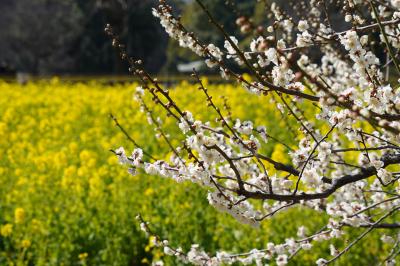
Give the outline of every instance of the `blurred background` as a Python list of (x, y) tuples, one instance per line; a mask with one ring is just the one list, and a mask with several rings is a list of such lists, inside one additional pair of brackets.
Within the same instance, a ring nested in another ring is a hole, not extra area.
[[(157, 19), (152, 16), (151, 9), (156, 6), (158, 1), (152, 0), (52, 0), (1, 0), (0, 8), (0, 74), (12, 76), (18, 73), (43, 76), (60, 75), (128, 75), (127, 68), (112, 48), (110, 41), (104, 33), (104, 27), (106, 23), (110, 23), (118, 33), (125, 44), (130, 55), (136, 58), (143, 59), (149, 72), (155, 73), (174, 74), (178, 73), (178, 65), (185, 64), (197, 60), (190, 52), (179, 48), (176, 42), (168, 39)], [(190, 0), (172, 0), (168, 1), (182, 17), (183, 21), (188, 28), (199, 33), (199, 37), (204, 41), (210, 41), (216, 44), (223, 45), (223, 39), (206, 23), (207, 19), (201, 12), (197, 12), (197, 4)], [(231, 11), (225, 1), (206, 0), (205, 3), (224, 25), (229, 32), (234, 33), (236, 28), (235, 21), (238, 15)], [(235, 10), (247, 16), (257, 15), (257, 1), (235, 1)]]
[[(156, 18), (152, 16), (151, 9), (159, 4), (157, 0), (1, 0), (0, 8), (0, 75), (16, 76), (14, 74), (42, 76), (63, 75), (83, 76), (94, 75), (128, 75), (127, 67), (112, 47), (110, 41), (104, 33), (104, 26), (109, 22), (119, 35), (122, 42), (126, 44), (129, 55), (145, 62), (145, 67), (149, 72), (167, 75), (174, 75), (180, 72), (191, 71), (193, 63), (199, 71), (203, 63), (190, 51), (179, 47), (175, 41), (168, 38)], [(234, 0), (202, 0), (210, 11), (226, 29), (229, 34), (234, 34), (243, 45), (250, 43), (252, 37), (259, 28), (241, 31), (235, 21), (242, 16), (257, 25), (267, 26), (271, 12), (267, 12), (262, 1)], [(169, 0), (168, 2), (181, 17), (183, 23), (189, 30), (194, 31), (203, 42), (222, 46), (224, 41), (221, 35), (208, 23), (208, 19), (204, 13), (199, 11), (197, 3), (193, 0)], [(292, 10), (290, 15), (296, 20), (304, 8), (301, 2), (294, 0), (276, 1), (286, 10)], [(328, 9), (338, 31), (346, 24), (334, 4)], [(203, 67), (203, 71), (210, 75), (210, 70)], [(261, 27), (261, 32), (265, 31), (265, 27)]]

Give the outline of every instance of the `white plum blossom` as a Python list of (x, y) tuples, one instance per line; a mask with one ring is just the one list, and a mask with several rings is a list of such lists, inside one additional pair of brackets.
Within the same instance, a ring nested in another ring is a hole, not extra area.
[(392, 6), (398, 9), (400, 9), (400, 1), (398, 0), (391, 0), (391, 2)]
[(307, 21), (305, 20), (300, 20), (298, 23), (298, 28), (300, 32), (303, 32), (309, 29), (309, 26)]
[(387, 184), (388, 183), (392, 180), (392, 173), (386, 170), (387, 169), (379, 168), (377, 172), (377, 176), (381, 178), (383, 182), (383, 183)]
[(396, 241), (393, 239), (393, 237), (386, 235), (382, 235), (381, 239), (382, 241), (383, 242), (388, 244), (392, 244)]
[(132, 153), (131, 157), (129, 158), (131, 162), (132, 165), (136, 167), (138, 167), (140, 166), (143, 155), (143, 153), (142, 149), (138, 148), (139, 149), (135, 149)]
[(283, 266), (287, 264), (288, 263), (287, 260), (287, 255), (282, 254), (282, 255), (277, 256), (276, 260), (276, 264), (279, 266)]
[[(259, 97), (263, 104), (251, 110), (240, 110), (243, 114), (239, 119), (229, 106), (215, 100), (217, 92), (209, 90), (196, 71), (192, 76), (214, 118), (209, 121), (195, 120), (198, 115), (182, 109), (174, 94), (169, 92), (168, 85), (157, 82), (137, 62), (132, 65), (135, 74), (145, 81), (137, 88), (134, 96), (160, 140), (165, 139), (171, 154), (156, 159), (150, 156), (144, 145), (136, 148), (129, 157), (122, 146), (114, 151), (120, 163), (126, 165), (130, 174), (145, 173), (171, 179), (177, 183), (191, 182), (205, 189), (204, 195), (210, 204), (219, 211), (230, 215), (240, 223), (257, 227), (264, 221), (293, 207), (327, 217), (323, 229), (305, 225), (300, 217), (296, 235), (278, 243), (265, 243), (263, 248), (256, 249), (252, 247), (247, 252), (233, 253), (221, 250), (212, 255), (195, 243), (186, 251), (180, 247), (175, 248), (166, 240), (156, 237), (154, 241), (168, 255), (175, 256), (184, 263), (198, 265), (263, 265), (268, 264), (287, 265), (297, 255), (312, 249), (321, 241), (329, 242), (330, 257), (317, 259), (316, 265), (325, 265), (345, 254), (351, 253), (352, 244), (345, 241), (352, 227), (359, 227), (367, 233), (383, 229), (398, 230), (400, 225), (392, 220), (400, 209), (400, 174), (398, 168), (400, 161), (400, 99), (399, 82), (400, 68), (397, 54), (400, 47), (400, 1), (347, 1), (338, 3), (340, 10), (335, 21), (324, 17), (326, 11), (319, 1), (308, 1), (306, 10), (299, 10), (301, 20), (292, 17), (292, 5), (281, 5), (273, 0), (269, 6), (268, 24), (257, 27), (251, 18), (244, 31), (243, 23), (247, 18), (237, 18), (244, 36), (228, 32), (205, 6), (198, 7), (204, 12), (212, 26), (216, 27), (224, 40), (224, 47), (205, 42), (194, 33), (189, 32), (165, 1), (161, 0), (159, 6), (152, 11), (169, 36), (177, 41), (179, 45), (193, 51), (224, 79), (236, 82), (248, 93), (240, 101), (246, 101), (248, 97)], [(390, 233), (380, 235), (381, 241), (395, 249), (399, 237)], [(151, 94), (155, 108), (146, 105), (145, 94)], [(140, 228), (150, 236), (149, 224), (141, 220)], [(335, 245), (339, 240), (349, 250), (343, 253)], [(394, 253), (384, 262), (388, 265), (396, 265)], [(163, 132), (170, 124), (176, 125), (177, 131)], [(250, 119), (252, 113), (257, 113), (257, 117)], [(270, 121), (277, 114), (278, 119)], [(339, 20), (345, 22), (335, 25)]]
[(223, 54), (219, 48), (213, 44), (209, 44), (207, 47), (209, 53), (211, 54), (212, 58), (206, 59), (205, 61), (208, 67), (212, 68), (218, 65), (218, 61), (222, 60), (223, 56)]
[(301, 33), (303, 34), (297, 34), (297, 38), (296, 43), (297, 46), (302, 47), (307, 46), (312, 44), (312, 35), (306, 30)]
[(279, 65), (281, 66), (274, 66), (272, 73), (273, 81), (275, 85), (284, 86), (285, 86), (292, 82), (295, 77), (295, 76), (292, 70), (288, 68), (284, 65)]
[(123, 147), (121, 147), (115, 150), (115, 154), (117, 155), (119, 163), (122, 164), (128, 164), (129, 162), (129, 161), (126, 155), (125, 151)]
[(317, 265), (319, 266), (323, 266), (327, 265), (327, 260), (322, 258), (319, 258), (316, 262)]
[(341, 41), (341, 42), (344, 46), (346, 50), (350, 51), (354, 51), (359, 50), (362, 48), (358, 38), (357, 32), (355, 31), (347, 31), (345, 35), (341, 36), (340, 35)]
[(311, 187), (316, 187), (321, 182), (321, 178), (317, 172), (318, 171), (314, 168), (306, 170), (303, 173), (303, 180), (305, 184), (310, 186)]

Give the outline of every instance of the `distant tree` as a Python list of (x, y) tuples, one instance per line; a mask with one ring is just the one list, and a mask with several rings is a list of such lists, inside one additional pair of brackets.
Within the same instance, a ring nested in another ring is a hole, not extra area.
[(106, 39), (103, 32), (103, 26), (107, 23), (111, 23), (121, 30), (121, 37), (126, 44), (128, 52), (135, 57), (146, 58), (149, 70), (156, 73), (163, 64), (165, 60), (165, 52), (167, 40), (165, 33), (163, 33), (157, 22), (151, 15), (151, 8), (155, 5), (155, 1), (151, 0), (126, 0), (114, 1), (96, 0), (94, 1), (80, 1), (79, 5), (85, 15), (84, 26), (85, 31), (81, 35), (76, 45), (77, 49), (78, 65), (77, 67), (80, 73), (126, 73), (126, 67), (118, 60), (119, 56), (113, 50), (111, 45)]
[[(121, 37), (127, 45), (127, 51), (133, 56), (146, 59), (148, 69), (152, 72), (157, 72), (165, 62), (165, 54), (167, 43), (166, 35), (151, 14), (151, 10), (157, 3), (153, 0), (117, 0), (113, 1), (103, 0), (36, 0), (32, 1), (24, 0), (1, 0), (0, 5), (0, 30), (0, 64), (3, 68), (36, 74), (73, 73), (89, 74), (102, 73), (127, 73), (126, 66), (122, 63), (110, 44), (104, 36), (103, 30), (105, 23), (111, 23), (121, 30)], [(173, 2), (175, 8), (181, 8), (186, 4), (182, 1), (177, 0)]]
[(76, 4), (73, 0), (37, 0), (33, 1), (29, 0), (4, 0), (0, 2), (0, 10), (1, 14), (0, 19), (0, 51), (0, 61), (19, 71), (38, 73), (58, 72), (67, 70), (72, 68), (74, 63), (70, 55), (73, 42), (81, 32), (80, 24), (83, 18), (83, 15)]

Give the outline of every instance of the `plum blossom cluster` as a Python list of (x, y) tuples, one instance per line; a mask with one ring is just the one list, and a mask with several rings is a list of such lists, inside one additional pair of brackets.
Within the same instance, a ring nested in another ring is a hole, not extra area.
[[(211, 68), (218, 67), (222, 78), (232, 78), (250, 92), (249, 97), (268, 97), (265, 103), (274, 105), (288, 125), (285, 129), (295, 136), (291, 142), (283, 143), (278, 136), (272, 136), (267, 125), (232, 118), (225, 107), (218, 107), (195, 69), (192, 76), (204, 96), (204, 102), (216, 117), (215, 121), (200, 121), (188, 110), (182, 110), (168, 90), (144, 70), (140, 61), (130, 60), (131, 70), (142, 82), (135, 95), (147, 117), (149, 123), (155, 127), (157, 136), (162, 137), (173, 153), (169, 159), (155, 159), (139, 146), (128, 156), (122, 147), (114, 151), (122, 164), (128, 165), (130, 174), (136, 174), (136, 169), (143, 169), (146, 173), (172, 179), (178, 182), (189, 181), (204, 187), (209, 192), (205, 196), (213, 207), (234, 217), (238, 222), (256, 227), (266, 219), (294, 207), (311, 209), (327, 217), (328, 222), (322, 229), (299, 227), (298, 234), (280, 243), (267, 243), (265, 249), (252, 249), (248, 252), (237, 254), (221, 251), (213, 255), (207, 254), (195, 243), (189, 251), (173, 247), (150, 230), (149, 225), (139, 217), (142, 229), (154, 239), (156, 245), (163, 248), (165, 253), (177, 257), (184, 262), (196, 265), (223, 265), (235, 263), (263, 265), (267, 263), (285, 265), (302, 250), (310, 250), (316, 242), (343, 238), (351, 227), (364, 229), (360, 235), (340, 248), (330, 245), (330, 257), (317, 259), (316, 265), (327, 265), (338, 259), (374, 230), (392, 229), (380, 239), (393, 247), (382, 262), (393, 266), (400, 251), (398, 236), (399, 223), (393, 222), (393, 217), (398, 217), (400, 206), (400, 95), (398, 77), (400, 73), (398, 58), (400, 51), (400, 1), (330, 1), (341, 7), (339, 15), (344, 24), (335, 25), (325, 1), (303, 1), (307, 14), (299, 14), (278, 3), (265, 4), (269, 19), (266, 25), (253, 26), (251, 19), (241, 17), (236, 21), (245, 36), (235, 36), (225, 30), (202, 2), (198, 0), (199, 8), (208, 17), (211, 27), (215, 27), (225, 39), (223, 47), (212, 44), (205, 44), (193, 33), (187, 32), (183, 24), (173, 14), (171, 6), (162, 0), (159, 6), (152, 11), (171, 38), (178, 40), (181, 46), (191, 49)], [(154, 112), (156, 104), (175, 122), (180, 133), (172, 137), (164, 131), (160, 116)], [(279, 143), (285, 147), (286, 160), (278, 161), (266, 152), (266, 148)], [(174, 147), (170, 141), (175, 136), (182, 144)], [(245, 40), (254, 27), (254, 36), (250, 42)], [(251, 80), (244, 78), (238, 69), (251, 75)], [(152, 98), (153, 106), (146, 102), (146, 95)], [(114, 38), (110, 27), (105, 30)]]
[(194, 52), (200, 56), (204, 56), (204, 52), (202, 46), (197, 43), (195, 38), (187, 32), (181, 27), (179, 22), (170, 12), (173, 10), (168, 6), (164, 5), (159, 7), (159, 9), (154, 8), (152, 12), (154, 16), (160, 19), (160, 22), (163, 27), (168, 35), (172, 38), (178, 41), (180, 46), (191, 49)]
[[(244, 265), (256, 264), (257, 265), (264, 265), (262, 261), (274, 259), (274, 262), (278, 265), (286, 265), (289, 258), (297, 253), (301, 250), (308, 250), (312, 248), (312, 241), (320, 241), (323, 239), (330, 239), (330, 230), (322, 230), (314, 235), (306, 236), (305, 233), (308, 230), (304, 227), (300, 227), (298, 232), (296, 238), (292, 238), (286, 239), (284, 243), (280, 244), (275, 244), (271, 242), (268, 242), (265, 249), (253, 249), (249, 252), (237, 254), (229, 253), (224, 251), (218, 252), (215, 256), (211, 256), (204, 252), (199, 245), (195, 244), (192, 245), (189, 251), (185, 252), (182, 247), (173, 247), (168, 240), (162, 239), (152, 231), (149, 223), (144, 221), (140, 215), (136, 217), (140, 223), (140, 229), (149, 236), (154, 245), (154, 246), (161, 247), (166, 255), (175, 256), (181, 261), (185, 263), (189, 263), (193, 265), (208, 265), (213, 266), (226, 265), (230, 265), (238, 262)], [(323, 265), (326, 260), (322, 259), (318, 259), (318, 265)], [(393, 241), (392, 237), (386, 235), (384, 239), (386, 241)], [(337, 251), (333, 245), (331, 245), (332, 253)]]

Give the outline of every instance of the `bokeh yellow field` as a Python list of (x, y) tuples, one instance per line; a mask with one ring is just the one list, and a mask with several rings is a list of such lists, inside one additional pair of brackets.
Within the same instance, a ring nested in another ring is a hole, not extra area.
[[(0, 82), (0, 265), (130, 265), (149, 264), (154, 259), (165, 259), (168, 265), (176, 265), (170, 258), (165, 258), (140, 231), (134, 217), (140, 212), (159, 234), (169, 238), (171, 243), (188, 247), (193, 243), (198, 243), (211, 253), (223, 248), (235, 251), (243, 251), (250, 247), (262, 247), (269, 241), (282, 241), (296, 232), (298, 226), (305, 223), (310, 229), (322, 226), (324, 218), (312, 211), (299, 213), (295, 210), (264, 223), (260, 229), (242, 226), (228, 216), (218, 213), (207, 203), (205, 191), (192, 184), (177, 184), (172, 181), (141, 174), (137, 176), (128, 175), (109, 150), (122, 146), (133, 149), (133, 146), (113, 124), (108, 114), (113, 113), (136, 141), (159, 158), (169, 154), (168, 147), (154, 136), (154, 130), (147, 124), (145, 116), (138, 111), (138, 105), (132, 100), (136, 84), (102, 85), (96, 82), (80, 83), (61, 82), (56, 78), (49, 81), (39, 81), (22, 85)], [(223, 102), (217, 95), (225, 95), (233, 109), (233, 117), (248, 119), (268, 125), (269, 133), (293, 144), (295, 137), (287, 130), (287, 126), (267, 97), (255, 97), (236, 85), (210, 85), (210, 91), (219, 105)], [(171, 94), (184, 109), (192, 111), (198, 119), (213, 119), (214, 115), (204, 103), (204, 96), (197, 90), (197, 86), (183, 82), (171, 90)], [(368, 247), (368, 257), (362, 245), (351, 255), (367, 261), (375, 256), (382, 248), (379, 241), (362, 244)], [(266, 153), (281, 161), (287, 160), (285, 147), (272, 142), (264, 149)], [(314, 253), (298, 255), (301, 263), (307, 263), (329, 252), (327, 244), (321, 244)], [(173, 121), (160, 114), (172, 136), (178, 132)], [(174, 142), (179, 143), (179, 136)]]

